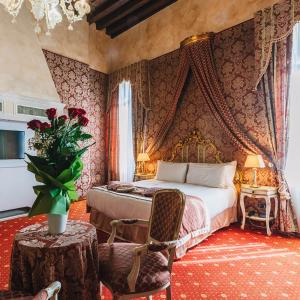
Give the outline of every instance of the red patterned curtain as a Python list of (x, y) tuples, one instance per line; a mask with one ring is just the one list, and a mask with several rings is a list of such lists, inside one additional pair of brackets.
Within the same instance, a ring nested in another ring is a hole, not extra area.
[(111, 93), (110, 104), (110, 108), (107, 112), (107, 116), (106, 121), (107, 121), (106, 128), (107, 132), (106, 137), (106, 144), (107, 150), (106, 150), (108, 165), (108, 181), (115, 180), (119, 180), (119, 140), (118, 136), (119, 130), (119, 124), (118, 117), (119, 113), (118, 106), (118, 89), (116, 89)]
[(264, 93), (264, 97), (267, 109), (267, 117), (269, 126), (272, 155), (272, 161), (275, 166), (279, 188), (280, 204), (279, 215), (276, 221), (277, 228), (283, 232), (298, 232), (298, 227), (292, 204), (291, 197), (284, 173), (286, 163), (288, 139), (289, 107), (289, 90), (291, 69), (292, 49), (292, 33), (295, 21), (300, 19), (300, 1), (289, 0), (285, 0), (271, 7), (259, 12), (255, 14), (256, 36), (256, 68), (257, 82), (259, 89)]
[(283, 0), (276, 4), (263, 10), (258, 11), (255, 15), (254, 19), (255, 23), (255, 87), (256, 89), (266, 71), (269, 65), (269, 63), (273, 55), (272, 52), (273, 45), (278, 42), (287, 38), (292, 33), (295, 24), (300, 21), (300, 0)]
[(144, 150), (144, 144), (146, 129), (146, 123), (148, 111), (151, 109), (151, 103), (149, 95), (150, 91), (149, 78), (148, 61), (144, 60), (143, 61), (136, 63), (121, 69), (109, 75), (109, 83), (107, 105), (107, 141), (108, 145), (106, 150), (108, 163), (108, 180), (119, 180), (118, 163), (118, 125), (115, 123), (119, 121), (117, 117), (118, 111), (118, 94), (119, 84), (124, 80), (130, 81), (132, 89), (133, 134), (134, 154), (136, 160), (138, 153), (143, 152)]

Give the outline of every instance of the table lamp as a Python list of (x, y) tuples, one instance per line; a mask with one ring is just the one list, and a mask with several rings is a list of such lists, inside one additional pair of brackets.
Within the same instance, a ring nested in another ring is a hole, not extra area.
[(252, 168), (253, 174), (251, 187), (258, 187), (257, 182), (257, 168), (264, 168), (265, 166), (265, 164), (261, 155), (251, 154), (249, 154), (246, 159), (244, 166), (244, 167), (248, 168)]
[(145, 172), (145, 163), (146, 161), (150, 161), (150, 159), (147, 153), (139, 153), (137, 158), (137, 162), (140, 162), (142, 167), (142, 174), (146, 173)]

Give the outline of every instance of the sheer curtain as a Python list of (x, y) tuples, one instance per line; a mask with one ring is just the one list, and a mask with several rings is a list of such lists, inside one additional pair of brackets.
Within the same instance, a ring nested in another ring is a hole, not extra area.
[(300, 225), (300, 24), (297, 24), (294, 29), (293, 36), (293, 47), (292, 66), (292, 70), (290, 90), (290, 113), (289, 136), (289, 143), (287, 159), (286, 173), (287, 179), (292, 197), (298, 223)]
[(119, 166), (119, 177), (121, 182), (132, 182), (134, 174), (135, 166), (133, 144), (132, 119), (132, 92), (131, 85), (129, 81), (122, 81), (119, 85), (119, 130)]

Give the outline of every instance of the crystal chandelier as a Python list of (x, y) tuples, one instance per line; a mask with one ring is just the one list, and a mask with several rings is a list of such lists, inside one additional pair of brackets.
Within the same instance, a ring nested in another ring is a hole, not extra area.
[[(59, 23), (62, 22), (63, 14), (65, 15), (69, 23), (68, 30), (74, 30), (72, 25), (74, 22), (82, 20), (84, 16), (90, 12), (90, 5), (84, 0), (29, 0), (31, 7), (31, 11), (34, 16), (36, 20), (35, 32), (40, 34), (41, 30), (40, 23), (44, 18), (46, 23), (47, 29), (47, 33), (49, 36), (51, 30)], [(15, 19), (18, 15), (23, 4), (24, 0), (0, 0), (0, 3), (4, 5), (5, 9), (14, 17), (12, 21), (14, 24)]]

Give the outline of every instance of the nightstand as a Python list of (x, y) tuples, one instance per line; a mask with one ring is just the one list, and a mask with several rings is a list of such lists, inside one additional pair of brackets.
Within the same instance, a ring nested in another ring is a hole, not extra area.
[(134, 176), (134, 181), (138, 181), (152, 179), (155, 177), (155, 174), (149, 173), (136, 173)]
[[(245, 225), (246, 219), (250, 219), (256, 221), (264, 221), (266, 224), (267, 235), (270, 236), (271, 234), (270, 225), (270, 221), (275, 219), (277, 215), (278, 211), (278, 197), (277, 188), (268, 186), (253, 187), (249, 185), (242, 184), (241, 189), (240, 200), (240, 204), (243, 216), (242, 222), (241, 229), (244, 229)], [(246, 214), (244, 198), (247, 197), (258, 199), (264, 199), (266, 205), (265, 210), (265, 217), (254, 215), (250, 215)], [(270, 216), (271, 208), (271, 204), (272, 198), (275, 202), (275, 208), (273, 217)]]

